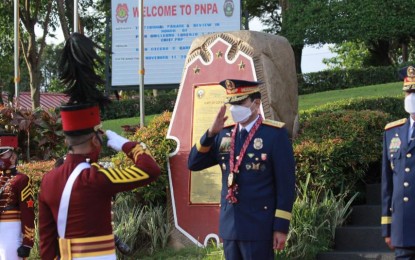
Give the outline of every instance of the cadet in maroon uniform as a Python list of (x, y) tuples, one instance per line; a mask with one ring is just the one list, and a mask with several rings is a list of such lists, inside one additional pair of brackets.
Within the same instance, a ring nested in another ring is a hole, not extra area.
[(21, 259), (29, 256), (31, 248), (33, 247), (34, 227), (34, 209), (33, 191), (30, 178), (22, 173), (17, 172), (16, 167), (18, 154), (14, 151), (18, 146), (17, 136), (10, 134), (0, 133), (0, 170), (1, 174), (0, 179), (0, 260), (10, 260)]
[(39, 199), (39, 220), (41, 259), (46, 260), (53, 259), (60, 255), (60, 259), (115, 259), (115, 248), (114, 237), (111, 222), (111, 200), (116, 193), (129, 190), (146, 185), (157, 179), (160, 173), (159, 167), (144, 144), (130, 141), (109, 130), (105, 133), (108, 139), (107, 145), (117, 151), (122, 151), (134, 162), (133, 166), (122, 169), (111, 168), (107, 169), (100, 166), (97, 162), (102, 146), (102, 137), (103, 133), (100, 129), (100, 116), (99, 105), (106, 103), (107, 99), (95, 88), (97, 84), (103, 83), (100, 77), (95, 74), (94, 67), (100, 61), (94, 50), (95, 44), (88, 38), (75, 32), (67, 41), (64, 49), (60, 66), (62, 82), (69, 87), (66, 93), (70, 95), (70, 100), (68, 104), (61, 107), (62, 124), (69, 150), (63, 164), (46, 174), (42, 181)]

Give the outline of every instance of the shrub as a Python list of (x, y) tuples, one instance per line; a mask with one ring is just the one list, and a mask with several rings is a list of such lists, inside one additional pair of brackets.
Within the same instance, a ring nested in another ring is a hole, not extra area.
[(45, 110), (41, 108), (34, 110), (21, 108), (3, 107), (0, 110), (0, 124), (9, 131), (17, 134), (19, 141), (19, 147), (25, 161), (36, 160), (47, 160), (57, 158), (65, 148), (64, 145), (64, 139), (60, 117), (55, 111), (49, 110)]
[(342, 110), (352, 110), (357, 111), (368, 110), (381, 111), (390, 114), (392, 119), (397, 119), (408, 116), (407, 112), (405, 112), (403, 105), (404, 101), (402, 96), (395, 97), (378, 97), (354, 98), (333, 102), (328, 103), (324, 105), (319, 106), (316, 108), (310, 109), (302, 112), (301, 117), (302, 120), (306, 120), (311, 117), (324, 113), (332, 112)]
[[(142, 128), (138, 128), (136, 132), (131, 136), (127, 137), (133, 141), (137, 141), (145, 143), (149, 149), (153, 157), (154, 157), (161, 169), (161, 175), (157, 181), (152, 183), (145, 187), (140, 188), (137, 190), (141, 195), (143, 200), (151, 204), (165, 204), (166, 200), (166, 193), (168, 186), (167, 166), (168, 154), (174, 150), (176, 145), (175, 141), (166, 138), (171, 116), (171, 113), (166, 111), (152, 120), (149, 125)], [(119, 152), (112, 160), (113, 164), (123, 167), (131, 164), (131, 160), (125, 160), (125, 154)]]
[(347, 194), (334, 195), (331, 191), (324, 191), (321, 189), (310, 189), (309, 185), (310, 177), (309, 174), (304, 182), (300, 181), (298, 187), (298, 196), (293, 206), (292, 215), (291, 226), (287, 241), (287, 245), (284, 251), (279, 254), (282, 257), (289, 259), (315, 259), (318, 253), (329, 250), (334, 240), (335, 230), (344, 223), (351, 212), (350, 207), (357, 194), (353, 195), (346, 203), (346, 198)]
[(311, 174), (310, 185), (317, 189), (328, 190), (332, 190), (336, 193), (349, 189), (356, 191), (355, 183), (364, 178), (365, 174), (369, 168), (370, 163), (377, 162), (381, 159), (382, 147), (382, 139), (383, 127), (390, 119), (390, 115), (379, 111), (364, 110), (360, 111), (343, 110), (316, 113), (311, 116), (309, 114), (301, 124), (299, 135), (294, 142), (294, 151), (297, 167), (297, 177), (300, 181), (304, 181), (307, 176)]

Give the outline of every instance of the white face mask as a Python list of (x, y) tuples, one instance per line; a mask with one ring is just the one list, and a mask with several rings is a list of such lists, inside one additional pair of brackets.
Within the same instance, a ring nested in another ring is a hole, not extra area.
[(243, 123), (247, 121), (252, 114), (251, 108), (254, 103), (253, 102), (249, 108), (244, 106), (238, 105), (231, 105), (230, 107), (230, 111), (234, 122), (239, 123)]
[(405, 97), (404, 105), (405, 111), (412, 115), (413, 114), (415, 114), (415, 94), (413, 93), (412, 93)]

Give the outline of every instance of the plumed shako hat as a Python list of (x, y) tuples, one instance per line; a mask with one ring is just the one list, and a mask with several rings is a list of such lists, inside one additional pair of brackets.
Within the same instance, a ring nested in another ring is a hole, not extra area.
[(104, 64), (94, 49), (96, 48), (103, 50), (90, 39), (79, 33), (72, 33), (66, 42), (59, 63), (60, 79), (67, 89), (63, 92), (69, 96), (69, 100), (67, 104), (61, 106), (60, 111), (62, 122), (63, 130), (66, 135), (73, 136), (77, 136), (87, 134), (98, 130), (101, 126), (100, 111), (102, 107), (110, 102), (108, 98), (103, 95), (97, 88), (97, 85), (102, 85), (106, 82), (95, 72), (97, 66)]

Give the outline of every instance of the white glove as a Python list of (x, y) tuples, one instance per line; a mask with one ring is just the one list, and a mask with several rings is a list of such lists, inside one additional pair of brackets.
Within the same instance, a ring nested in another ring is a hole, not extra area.
[(107, 146), (117, 151), (121, 151), (124, 144), (128, 142), (129, 142), (129, 140), (125, 138), (110, 130), (108, 130), (105, 132), (108, 139)]

